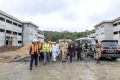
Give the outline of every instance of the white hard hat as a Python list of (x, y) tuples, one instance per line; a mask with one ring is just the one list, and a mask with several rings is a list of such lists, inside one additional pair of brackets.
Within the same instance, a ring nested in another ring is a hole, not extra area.
[(37, 39), (34, 39), (33, 42), (37, 42)]

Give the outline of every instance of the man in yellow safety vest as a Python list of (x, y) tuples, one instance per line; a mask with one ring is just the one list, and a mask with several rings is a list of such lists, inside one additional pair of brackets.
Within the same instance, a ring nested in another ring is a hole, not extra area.
[(47, 60), (49, 63), (50, 57), (50, 43), (49, 45), (48, 41), (44, 43), (44, 63), (45, 65)]
[(43, 61), (44, 57), (43, 56), (43, 42), (39, 42), (39, 62)]

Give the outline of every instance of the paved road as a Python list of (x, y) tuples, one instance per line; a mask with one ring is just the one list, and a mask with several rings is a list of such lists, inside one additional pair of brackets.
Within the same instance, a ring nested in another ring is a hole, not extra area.
[(65, 63), (58, 62), (56, 63), (50, 63), (46, 65), (39, 64), (38, 67), (34, 67), (32, 71), (29, 70), (29, 63), (27, 62), (20, 62), (4, 63), (0, 63), (0, 80), (120, 80), (120, 62), (119, 60), (115, 61), (102, 60), (100, 64), (96, 64), (94, 60), (88, 59), (82, 62), (79, 62), (75, 61), (72, 63), (71, 64), (67, 62)]

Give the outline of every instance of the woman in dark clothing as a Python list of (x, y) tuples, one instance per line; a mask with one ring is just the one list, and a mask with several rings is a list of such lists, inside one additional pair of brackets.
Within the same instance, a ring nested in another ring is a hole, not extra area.
[(77, 57), (78, 61), (81, 60), (82, 60), (82, 53), (81, 55), (82, 51), (82, 47), (79, 43), (78, 46), (76, 48), (77, 53)]

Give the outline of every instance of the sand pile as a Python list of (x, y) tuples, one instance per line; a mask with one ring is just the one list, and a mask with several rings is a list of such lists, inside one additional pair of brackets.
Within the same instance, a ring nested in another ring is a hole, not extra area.
[(18, 52), (28, 51), (30, 49), (30, 45), (28, 45), (21, 47), (22, 48), (15, 50)]
[(0, 53), (3, 52), (15, 51), (16, 50), (22, 47), (12, 46), (1, 46), (0, 49)]
[(24, 55), (29, 55), (29, 50), (30, 46), (28, 45), (26, 46), (24, 46), (14, 51), (4, 52), (3, 51), (0, 55), (0, 61), (3, 62), (10, 62), (14, 59), (19, 58)]

